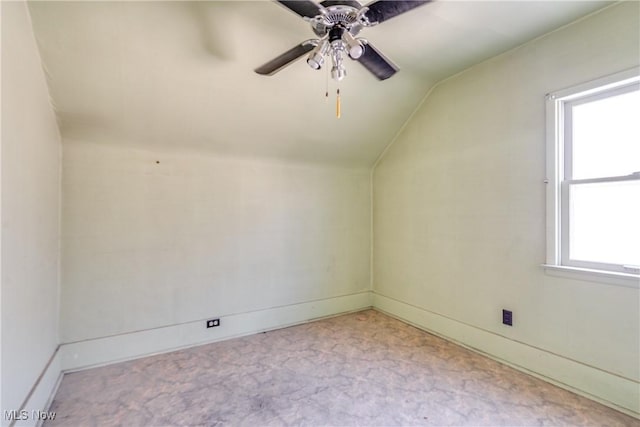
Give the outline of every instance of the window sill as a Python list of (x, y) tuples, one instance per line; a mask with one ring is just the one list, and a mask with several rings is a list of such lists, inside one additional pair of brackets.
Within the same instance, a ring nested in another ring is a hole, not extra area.
[(542, 266), (545, 270), (545, 274), (556, 277), (594, 282), (640, 289), (640, 275), (614, 272), (581, 268), (555, 265), (543, 264)]

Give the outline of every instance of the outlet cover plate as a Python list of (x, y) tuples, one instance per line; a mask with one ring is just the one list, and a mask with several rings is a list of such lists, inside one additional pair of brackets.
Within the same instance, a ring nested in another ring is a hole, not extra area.
[(502, 312), (502, 322), (504, 325), (513, 326), (513, 316), (512, 311), (503, 309)]
[(220, 326), (220, 319), (218, 318), (214, 319), (210, 319), (206, 321), (206, 327), (209, 328), (216, 327)]

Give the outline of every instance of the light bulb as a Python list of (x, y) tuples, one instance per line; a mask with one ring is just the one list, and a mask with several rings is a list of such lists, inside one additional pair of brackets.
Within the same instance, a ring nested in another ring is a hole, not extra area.
[(328, 40), (324, 39), (312, 50), (307, 59), (307, 62), (310, 67), (316, 70), (320, 70), (324, 63), (324, 57), (327, 53), (329, 49), (329, 45)]
[(364, 48), (361, 42), (355, 38), (347, 31), (345, 31), (342, 36), (342, 40), (346, 43), (348, 54), (352, 59), (357, 59), (361, 57), (364, 52)]
[(312, 68), (316, 70), (319, 70), (322, 66), (324, 62), (324, 57), (320, 54), (316, 52), (312, 52), (309, 56), (307, 60), (308, 65)]
[(333, 66), (331, 72), (332, 78), (335, 80), (340, 81), (345, 77), (347, 73), (345, 68), (342, 66)]

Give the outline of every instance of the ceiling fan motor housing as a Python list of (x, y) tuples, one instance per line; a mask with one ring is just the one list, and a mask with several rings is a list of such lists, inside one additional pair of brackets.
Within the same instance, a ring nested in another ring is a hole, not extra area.
[(342, 4), (333, 5), (325, 7), (318, 15), (310, 19), (311, 26), (315, 34), (322, 38), (335, 27), (341, 27), (350, 32), (353, 36), (357, 35), (366, 23), (363, 13), (359, 12), (362, 8), (349, 5), (342, 1)]

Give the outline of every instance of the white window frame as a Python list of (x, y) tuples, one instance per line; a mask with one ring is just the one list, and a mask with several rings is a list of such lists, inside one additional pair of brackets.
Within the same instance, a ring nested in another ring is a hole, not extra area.
[(583, 183), (630, 180), (640, 179), (637, 174), (621, 177), (614, 177), (565, 181), (565, 170), (571, 166), (565, 157), (565, 152), (571, 150), (571, 132), (565, 131), (570, 125), (571, 115), (566, 113), (571, 106), (611, 96), (618, 92), (628, 91), (631, 86), (640, 82), (640, 67), (628, 70), (572, 87), (547, 94), (546, 98), (547, 146), (547, 176), (545, 180), (547, 191), (547, 211), (546, 222), (547, 244), (547, 260), (543, 266), (548, 274), (564, 277), (640, 288), (640, 271), (633, 268), (590, 262), (567, 262), (568, 258), (568, 194), (570, 184)]

